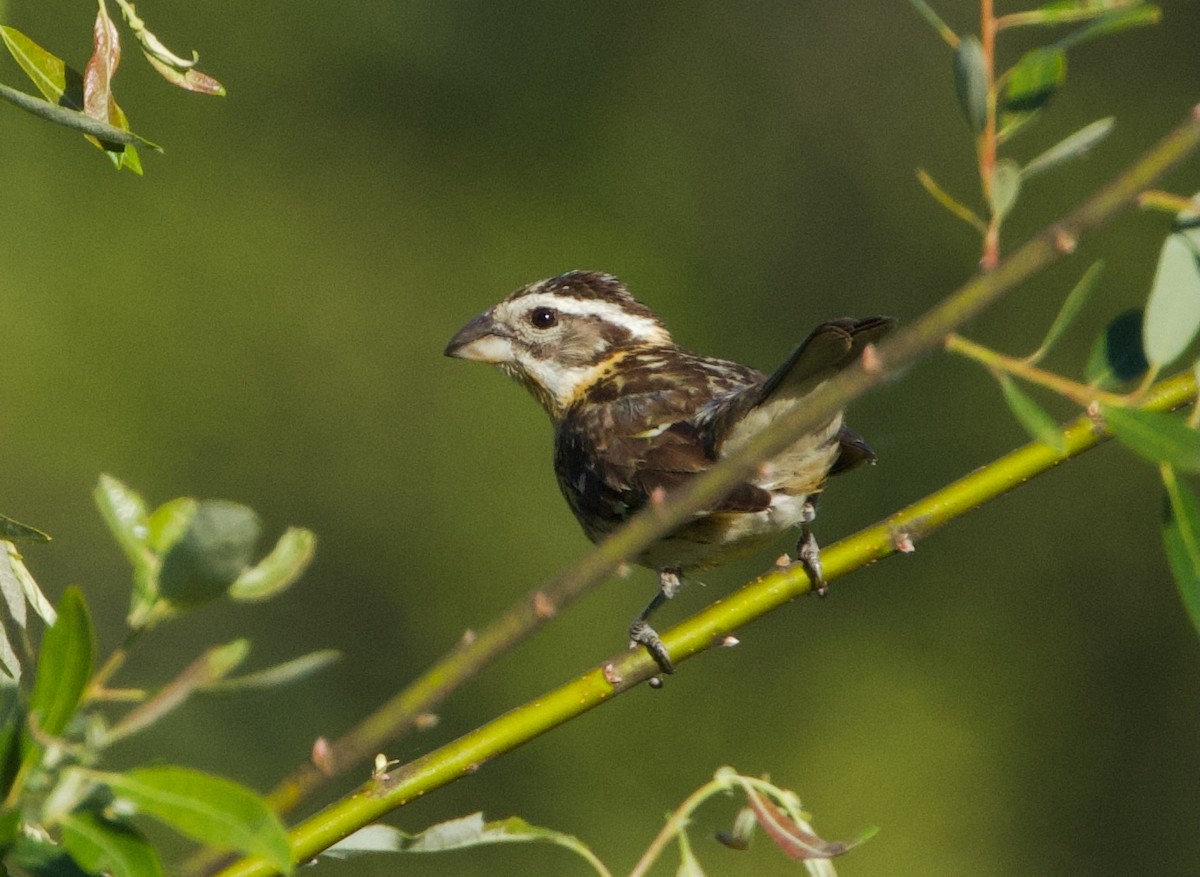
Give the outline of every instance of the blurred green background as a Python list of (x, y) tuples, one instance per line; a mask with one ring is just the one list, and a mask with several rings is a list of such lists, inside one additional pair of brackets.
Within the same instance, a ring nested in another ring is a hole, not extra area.
[[(198, 699), (112, 758), (122, 766), (160, 757), (222, 772), (264, 789), (307, 754), (315, 735), (338, 735), (446, 650), (588, 547), (553, 483), (546, 418), (519, 389), (488, 369), (441, 358), (444, 343), (465, 320), (520, 284), (578, 266), (619, 273), (689, 347), (771, 369), (818, 320), (877, 312), (912, 318), (971, 274), (977, 237), (920, 191), (917, 166), (975, 205), (972, 144), (953, 95), (950, 53), (907, 3), (612, 3), (151, 3), (138, 10), (177, 52), (196, 46), (230, 97), (209, 99), (169, 89), (129, 46), (115, 87), (136, 131), (166, 146), (166, 156), (143, 154), (146, 178), (120, 173), (80, 137), (0, 107), (1, 511), (50, 531), (56, 541), (25, 554), (52, 598), (71, 582), (85, 586), (106, 652), (119, 641), (130, 575), (89, 500), (98, 473), (111, 472), (158, 502), (180, 494), (237, 499), (259, 509), (271, 538), (290, 523), (314, 528), (321, 540), (313, 569), (285, 598), (250, 608), (221, 602), (145, 638), (123, 678), (132, 685), (162, 681), (210, 642), (252, 635), (256, 667), (316, 648), (341, 648), (344, 662), (302, 686), (255, 698)], [(843, 875), (1196, 874), (1200, 867), (1200, 660), (1161, 551), (1157, 473), (1117, 447), (1104, 447), (1037, 480), (895, 558), (838, 583), (828, 601), (803, 601), (741, 632), (742, 645), (688, 662), (660, 693), (641, 688), (393, 816), (407, 830), (481, 809), (491, 818), (513, 814), (581, 836), (617, 871), (627, 871), (676, 803), (725, 763), (797, 789), (826, 837), (880, 825), (878, 837), (837, 864)], [(1090, 43), (1072, 53), (1067, 87), (1007, 154), (1024, 161), (1099, 116), (1116, 115), (1117, 130), (1087, 159), (1028, 184), (1007, 233), (1009, 248), (1097, 187), (1187, 114), (1197, 99), (1198, 4), (1167, 0), (1162, 24)], [(984, 372), (940, 355), (855, 406), (850, 419), (880, 453), (881, 465), (837, 482), (823, 503), (818, 535), (828, 544), (1025, 441)], [(407, 761), (621, 649), (627, 622), (653, 592), (653, 575), (641, 569), (591, 596), (447, 703), (439, 726), (386, 752)], [(1143, 301), (1168, 218), (1128, 213), (969, 328), (970, 335), (1018, 354), (1034, 348), (1066, 291), (1096, 257), (1107, 261), (1097, 296), (1049, 365), (1077, 375), (1093, 338), (1116, 312)], [(502, 849), (402, 862), (384, 859), (326, 866), (328, 874), (584, 874), (587, 868), (558, 849)], [(8, 0), (6, 20), (81, 68), (90, 53), (90, 2)], [(766, 842), (737, 854), (708, 841), (736, 812), (733, 801), (702, 811), (693, 835), (710, 874), (797, 874)], [(769, 565), (771, 552), (705, 575), (662, 614), (667, 626)], [(946, 0), (938, 8), (963, 33), (977, 28), (977, 4)], [(1198, 188), (1194, 163), (1164, 182), (1183, 194)], [(1009, 64), (1041, 34), (1024, 33), (1001, 44)], [(8, 59), (2, 81), (27, 87)]]

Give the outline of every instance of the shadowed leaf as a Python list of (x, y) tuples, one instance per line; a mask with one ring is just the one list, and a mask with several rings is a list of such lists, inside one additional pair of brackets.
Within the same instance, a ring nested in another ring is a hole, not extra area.
[(1102, 407), (1103, 416), (1118, 440), (1136, 453), (1155, 463), (1165, 463), (1185, 472), (1200, 472), (1200, 432), (1189, 427), (1182, 417), (1168, 413), (1106, 405)]
[(1085, 376), (1088, 382), (1102, 388), (1112, 387), (1131, 380), (1143, 374), (1149, 366), (1142, 345), (1142, 334), (1143, 313), (1141, 309), (1131, 309), (1120, 314), (1110, 322), (1105, 331), (1093, 345), (1085, 369)]
[(163, 873), (157, 854), (146, 840), (129, 826), (107, 820), (96, 814), (87, 812), (73, 812), (62, 820), (63, 844), (74, 861), (91, 874), (110, 874), (114, 877), (157, 877)]
[(972, 36), (962, 40), (955, 54), (954, 67), (956, 92), (961, 106), (974, 132), (978, 133), (984, 129), (987, 120), (988, 88), (984, 56), (982, 46), (978, 39)]
[(995, 166), (992, 179), (990, 203), (991, 215), (1000, 221), (1009, 213), (1016, 202), (1020, 191), (1022, 176), (1020, 166), (1010, 159), (1001, 159)]
[(1170, 569), (1178, 587), (1186, 610), (1196, 630), (1200, 634), (1200, 499), (1179, 482), (1172, 470), (1166, 469), (1163, 474), (1166, 491), (1165, 516), (1163, 528), (1163, 538)]
[(1008, 375), (1000, 374), (998, 378), (1005, 400), (1014, 415), (1028, 433), (1036, 440), (1048, 446), (1060, 454), (1065, 452), (1065, 439), (1057, 422), (1029, 396), (1023, 392)]
[(1111, 117), (1095, 121), (1069, 136), (1028, 162), (1022, 169), (1022, 176), (1026, 179), (1071, 160), (1084, 157), (1089, 151), (1109, 135), (1115, 126), (1115, 119)]

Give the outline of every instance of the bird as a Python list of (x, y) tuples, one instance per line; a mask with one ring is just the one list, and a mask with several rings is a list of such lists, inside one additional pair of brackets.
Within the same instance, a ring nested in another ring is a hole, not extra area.
[[(598, 543), (648, 504), (662, 500), (742, 446), (771, 421), (803, 406), (811, 393), (850, 364), (894, 327), (896, 319), (882, 316), (837, 319), (819, 324), (776, 371), (769, 375), (736, 362), (694, 353), (675, 343), (662, 318), (636, 298), (619, 278), (609, 273), (574, 270), (521, 287), (465, 324), (445, 347), (445, 356), (492, 365), (527, 389), (548, 414), (554, 428), (554, 467), (559, 487), (588, 539)], [(795, 527), (801, 528), (796, 553), (818, 595), (826, 592), (818, 545), (812, 530), (818, 500), (827, 478), (876, 461), (874, 451), (838, 414), (801, 437), (715, 504), (702, 510), (633, 559), (658, 573), (658, 592), (629, 628), (630, 646), (644, 645), (664, 674), (675, 670), (669, 653), (648, 619), (678, 591), (683, 577), (753, 553)]]

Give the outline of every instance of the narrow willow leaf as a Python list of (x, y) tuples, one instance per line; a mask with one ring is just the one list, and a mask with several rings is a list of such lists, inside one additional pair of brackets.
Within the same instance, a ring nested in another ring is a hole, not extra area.
[(387, 826), (372, 825), (358, 831), (325, 850), (321, 855), (333, 858), (343, 859), (366, 853), (385, 852), (429, 853), (463, 849), (490, 844), (518, 842), (546, 842), (569, 849), (588, 861), (599, 874), (608, 875), (608, 871), (587, 846), (574, 836), (533, 825), (517, 817), (485, 823), (481, 812), (440, 823), (414, 835)]
[(42, 733), (52, 736), (60, 736), (78, 707), (92, 671), (94, 640), (93, 627), (84, 598), (78, 587), (72, 585), (64, 593), (57, 607), (58, 621), (45, 632), (41, 645), (36, 676), (29, 704), (29, 712), (36, 715), (37, 725)]
[(113, 877), (158, 877), (163, 874), (162, 866), (152, 846), (139, 834), (129, 826), (107, 820), (94, 813), (77, 811), (64, 818), (62, 824), (64, 846), (75, 862), (90, 874), (109, 874)]
[(999, 221), (1008, 215), (1018, 198), (1022, 177), (1020, 166), (1014, 161), (1010, 159), (1001, 159), (995, 166), (991, 183), (990, 200), (991, 215)]
[[(0, 797), (7, 798), (21, 765), (21, 730), (24, 724), (24, 714), (20, 689), (16, 682), (0, 680)], [(13, 808), (0, 815), (0, 849), (6, 848), (12, 844), (20, 828), (20, 808)]]
[(53, 104), (65, 106), (75, 110), (82, 110), (82, 93), (68, 86), (71, 79), (82, 80), (78, 73), (73, 75), (63, 60), (49, 52), (15, 28), (0, 25), (0, 35), (13, 58), (47, 100)]
[(1045, 104), (1065, 80), (1067, 67), (1065, 50), (1054, 47), (1034, 49), (1026, 53), (1008, 73), (1002, 107), (1009, 112), (1029, 112), (1039, 108)]
[[(27, 618), (25, 594), (20, 582), (12, 569), (9, 557), (9, 547), (11, 543), (0, 540), (0, 596), (7, 611), (7, 618), (11, 619), (20, 629), (25, 629)], [(0, 635), (3, 635), (4, 625), (0, 621)]]
[(948, 193), (924, 169), (918, 168), (916, 173), (919, 182), (934, 199), (954, 215), (976, 228), (981, 234), (986, 233), (987, 225), (979, 216)]
[(289, 528), (280, 538), (270, 553), (257, 564), (243, 572), (229, 588), (229, 596), (233, 599), (243, 601), (261, 601), (274, 596), (290, 587), (302, 574), (312, 560), (316, 538), (311, 531), (300, 528)]
[(1081, 158), (1110, 134), (1115, 125), (1115, 118), (1107, 117), (1096, 121), (1077, 131), (1028, 162), (1022, 170), (1022, 177), (1026, 179), (1074, 159)]
[(181, 834), (213, 847), (261, 856), (275, 869), (290, 874), (293, 868), (287, 835), (279, 819), (259, 796), (245, 787), (226, 779), (186, 768), (171, 766), (156, 766), (136, 769), (121, 774), (107, 773), (93, 775), (109, 788), (119, 801), (139, 812), (162, 822)]
[(44, 543), (52, 540), (49, 535), (29, 525), (19, 522), (0, 514), (0, 540), (6, 540), (12, 542), (31, 542)]
[(1068, 295), (1039, 348), (1026, 359), (1031, 365), (1041, 360), (1069, 326), (1085, 304), (1103, 268), (1103, 261), (1097, 260), (1087, 270)]
[(1200, 432), (1189, 427), (1181, 416), (1141, 409), (1104, 405), (1102, 409), (1103, 416), (1118, 440), (1136, 453), (1155, 463), (1164, 463), (1182, 471), (1194, 473), (1200, 472)]
[(958, 36), (940, 17), (925, 0), (909, 0), (918, 12), (926, 21), (951, 48), (957, 49), (962, 41)]
[(249, 640), (239, 639), (227, 644), (211, 647), (151, 698), (133, 709), (108, 730), (105, 743), (110, 744), (147, 728), (178, 707), (197, 689), (221, 680), (243, 662), (249, 653)]
[(164, 557), (159, 575), (159, 586), (161, 594), (175, 604), (185, 606), (198, 605), (223, 595), (250, 563), (258, 541), (261, 528), (256, 514), (245, 505), (223, 500), (205, 500), (198, 504), (185, 535), (171, 547)]
[(1164, 467), (1163, 478), (1167, 496), (1163, 535), (1168, 562), (1187, 612), (1195, 628), (1200, 634), (1200, 499), (1179, 482), (1173, 470)]
[(1115, 8), (1123, 6), (1127, 7), (1139, 5), (1143, 0), (1090, 0), (1090, 2), (1079, 2), (1079, 0), (1064, 0), (1064, 2), (1054, 2), (1046, 4), (1036, 10), (1023, 13), (1015, 13), (1004, 17), (1012, 20), (1013, 25), (1054, 26), (1093, 19), (1109, 13)]
[(339, 660), (342, 653), (328, 649), (315, 651), (260, 671), (232, 678), (225, 678), (202, 684), (203, 691), (213, 693), (225, 693), (274, 688), (293, 683), (316, 673)]
[(979, 133), (986, 127), (988, 102), (988, 84), (982, 45), (976, 37), (970, 36), (962, 40), (955, 54), (954, 67), (956, 92), (961, 106), (974, 132)]
[(1142, 333), (1143, 313), (1141, 309), (1131, 309), (1120, 314), (1112, 320), (1094, 344), (1085, 367), (1085, 377), (1089, 383), (1104, 388), (1112, 387), (1129, 381), (1143, 374), (1149, 367), (1142, 345)]
[(147, 60), (162, 77), (172, 84), (189, 91), (217, 96), (226, 96), (226, 90), (222, 84), (214, 78), (191, 67), (181, 69), (165, 62), (144, 49), (142, 50)]
[(1008, 375), (999, 374), (998, 378), (1005, 400), (1011, 411), (1027, 432), (1036, 440), (1048, 446), (1061, 455), (1065, 451), (1065, 440), (1060, 427), (1055, 420), (1030, 397), (1022, 391)]
[(100, 0), (93, 30), (93, 53), (84, 70), (84, 111), (93, 118), (115, 124), (110, 110), (111, 82), (119, 65), (121, 52), (119, 34), (108, 14), (104, 0)]
[(22, 556), (14, 545), (10, 542), (0, 541), (0, 551), (6, 554), (5, 562), (8, 570), (17, 580), (29, 605), (40, 618), (48, 625), (53, 625), (56, 620), (56, 613), (51, 603), (41, 590), (25, 565)]
[(1116, 10), (1098, 18), (1082, 28), (1065, 37), (1056, 44), (1058, 48), (1065, 51), (1091, 39), (1135, 27), (1157, 23), (1161, 18), (1161, 10), (1152, 5), (1139, 5), (1135, 7)]
[(1146, 306), (1143, 327), (1143, 343), (1147, 360), (1157, 367), (1168, 365), (1183, 353), (1200, 330), (1200, 257), (1182, 233), (1174, 233), (1168, 236), (1162, 248), (1156, 272)]
[[(6, 686), (21, 680), (23, 672), (19, 656), (13, 647), (6, 627), (0, 622), (0, 686)], [(0, 736), (4, 733), (1, 725), (0, 726)], [(8, 676), (8, 680), (4, 680), (4, 676)]]

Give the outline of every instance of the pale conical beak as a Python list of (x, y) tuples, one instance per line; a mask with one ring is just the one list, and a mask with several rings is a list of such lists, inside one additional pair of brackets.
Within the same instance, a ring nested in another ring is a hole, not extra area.
[(508, 362), (514, 359), (511, 340), (493, 318), (490, 310), (472, 319), (455, 334), (445, 349), (444, 354), (451, 357), (493, 364)]

